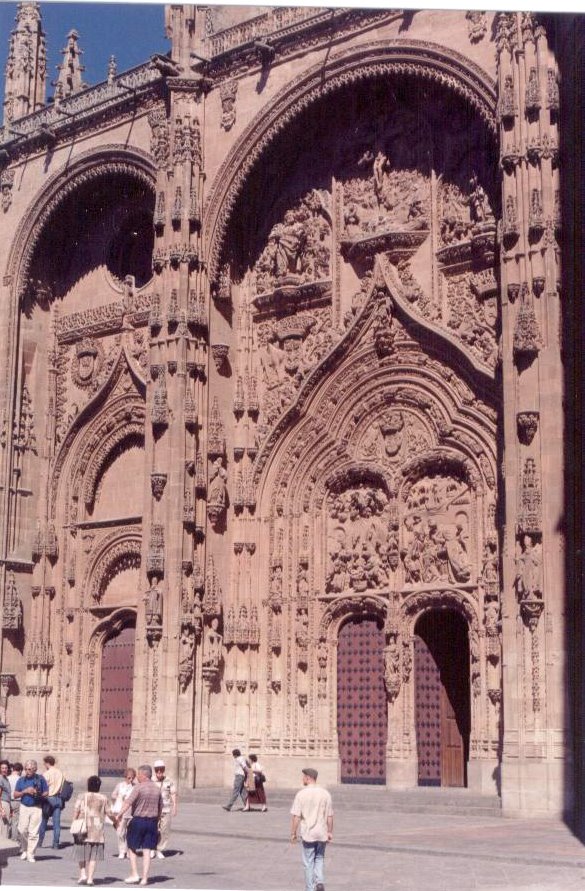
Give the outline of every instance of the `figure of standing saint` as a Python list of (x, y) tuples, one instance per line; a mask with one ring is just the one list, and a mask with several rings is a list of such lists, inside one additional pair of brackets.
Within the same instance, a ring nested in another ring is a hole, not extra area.
[(152, 578), (151, 586), (145, 595), (146, 609), (146, 623), (148, 626), (155, 625), (157, 626), (162, 625), (162, 592), (159, 586), (159, 577), (155, 574)]

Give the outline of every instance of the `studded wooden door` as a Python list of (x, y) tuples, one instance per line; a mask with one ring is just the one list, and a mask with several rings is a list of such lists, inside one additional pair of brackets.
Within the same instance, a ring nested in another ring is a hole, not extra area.
[(418, 785), (464, 786), (466, 782), (466, 767), (468, 758), (470, 725), (469, 650), (466, 624), (457, 613), (432, 611), (423, 616), (417, 623), (415, 637), (415, 714), (418, 762)]
[(102, 653), (99, 740), (98, 744), (99, 762), (99, 772), (103, 775), (119, 775), (126, 769), (131, 735), (135, 632), (134, 626), (127, 626), (106, 641)]
[(385, 758), (387, 734), (387, 704), (384, 683), (384, 632), (373, 619), (366, 619), (358, 622), (352, 621), (345, 624), (340, 631), (338, 642), (337, 711), (338, 719), (338, 734), (342, 783), (358, 783), (385, 784)]

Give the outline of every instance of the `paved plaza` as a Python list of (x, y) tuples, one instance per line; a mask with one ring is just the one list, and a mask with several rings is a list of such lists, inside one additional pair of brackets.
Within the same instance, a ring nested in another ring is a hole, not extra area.
[[(439, 790), (429, 790), (429, 799), (436, 802), (432, 813), (397, 812), (394, 799), (384, 789), (345, 788), (332, 791), (335, 810), (334, 842), (327, 847), (325, 891), (389, 891), (394, 888), (403, 891), (551, 891), (585, 887), (585, 848), (563, 823), (547, 820), (512, 820), (469, 806), (467, 797), (441, 799)], [(289, 809), (294, 790), (272, 792), (267, 813), (225, 812), (221, 807), (229, 795), (226, 789), (196, 791), (180, 803), (180, 812), (174, 823), (169, 854), (165, 860), (153, 860), (150, 885), (159, 889), (228, 889), (232, 891), (305, 891), (299, 849), (289, 843)], [(76, 884), (77, 868), (71, 856), (69, 831), (62, 831), (63, 848), (57, 852), (48, 847), (37, 851), (37, 863), (30, 864), (13, 857), (3, 875), (5, 885), (22, 886), (71, 887)], [(114, 885), (122, 890), (124, 877), (128, 875), (128, 861), (117, 860), (114, 830), (107, 828), (106, 859), (97, 866), (96, 885)], [(72, 810), (70, 803), (63, 814), (68, 826)], [(405, 810), (417, 810), (416, 803)], [(51, 845), (50, 832), (45, 843)]]

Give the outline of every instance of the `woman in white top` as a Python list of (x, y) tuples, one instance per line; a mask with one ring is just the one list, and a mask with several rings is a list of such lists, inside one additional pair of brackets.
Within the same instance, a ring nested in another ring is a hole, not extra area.
[[(132, 791), (136, 783), (136, 771), (129, 767), (126, 771), (124, 780), (120, 781), (113, 790), (111, 798), (112, 802), (112, 811), (115, 816), (120, 812), (123, 804)], [(118, 839), (119, 859), (124, 859), (127, 853), (126, 836), (128, 825), (131, 818), (131, 812), (127, 810), (117, 825), (116, 831)]]

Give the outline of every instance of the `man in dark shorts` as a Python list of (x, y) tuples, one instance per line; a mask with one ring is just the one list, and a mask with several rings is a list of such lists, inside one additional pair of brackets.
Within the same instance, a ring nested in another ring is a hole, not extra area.
[[(132, 818), (128, 826), (127, 837), (128, 856), (130, 861), (131, 875), (124, 880), (126, 884), (139, 884), (143, 886), (147, 884), (151, 858), (150, 852), (156, 850), (158, 838), (158, 828), (162, 805), (162, 798), (160, 789), (152, 780), (152, 768), (148, 765), (143, 765), (137, 768), (137, 779), (138, 783), (123, 804), (116, 821), (121, 819), (124, 813), (130, 809)], [(138, 849), (143, 851), (142, 866), (142, 879), (139, 875), (137, 853)]]

